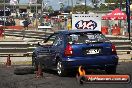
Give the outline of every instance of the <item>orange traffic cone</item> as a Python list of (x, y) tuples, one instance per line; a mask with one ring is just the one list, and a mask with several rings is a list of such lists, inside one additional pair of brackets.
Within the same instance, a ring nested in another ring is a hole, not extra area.
[(36, 78), (40, 78), (44, 76), (43, 75), (42, 69), (40, 65), (38, 65), (38, 70), (36, 72)]
[(7, 58), (6, 66), (8, 67), (12, 67), (11, 66), (10, 54), (9, 54)]

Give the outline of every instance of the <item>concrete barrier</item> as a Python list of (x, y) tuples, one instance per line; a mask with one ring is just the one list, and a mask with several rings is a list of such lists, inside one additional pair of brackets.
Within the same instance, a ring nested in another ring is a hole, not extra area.
[[(32, 52), (37, 45), (38, 41), (44, 41), (44, 39), (48, 37), (51, 33), (54, 33), (50, 31), (45, 32), (41, 30), (13, 30), (7, 29), (9, 30), (5, 30), (5, 35), (8, 36), (12, 36), (16, 38), (20, 37), (24, 37), (24, 39), (20, 41), (12, 41), (14, 40), (10, 41), (9, 40), (7, 41), (0, 41), (0, 54), (1, 56), (5, 56), (5, 57), (9, 54), (11, 54), (11, 56), (31, 56), (32, 54)], [(128, 55), (126, 54), (130, 55), (126, 52), (130, 52), (131, 53), (132, 51), (130, 47), (131, 47), (131, 42), (132, 41), (128, 40), (128, 38), (120, 36), (117, 37), (117, 36), (106, 35), (106, 37), (107, 37), (116, 45), (117, 49), (117, 53), (120, 55), (125, 55), (123, 54)], [(121, 60), (123, 60), (127, 57), (122, 57), (125, 58)], [(126, 58), (129, 60), (130, 60), (130, 58)]]

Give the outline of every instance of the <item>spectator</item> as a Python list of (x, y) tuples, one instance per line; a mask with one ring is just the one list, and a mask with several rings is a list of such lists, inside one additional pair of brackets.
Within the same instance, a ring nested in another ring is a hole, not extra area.
[(11, 26), (15, 26), (16, 24), (14, 19), (12, 19), (10, 20)]
[(5, 26), (10, 26), (11, 24), (8, 18), (5, 23)]
[(29, 23), (27, 19), (26, 18), (23, 22), (23, 23), (25, 30), (28, 30), (28, 27)]

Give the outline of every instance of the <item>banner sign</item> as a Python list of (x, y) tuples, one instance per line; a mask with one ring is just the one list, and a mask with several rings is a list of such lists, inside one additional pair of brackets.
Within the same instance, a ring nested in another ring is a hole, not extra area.
[(97, 30), (101, 31), (101, 15), (91, 14), (72, 14), (72, 29), (86, 29), (93, 30)]

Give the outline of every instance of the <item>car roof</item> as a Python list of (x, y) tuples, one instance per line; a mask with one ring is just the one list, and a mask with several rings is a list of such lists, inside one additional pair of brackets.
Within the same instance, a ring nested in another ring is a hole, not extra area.
[(93, 30), (83, 29), (77, 29), (73, 30), (59, 30), (54, 33), (57, 33), (66, 34), (79, 33), (85, 33), (83, 32), (92, 33), (101, 33), (101, 32), (97, 30)]

